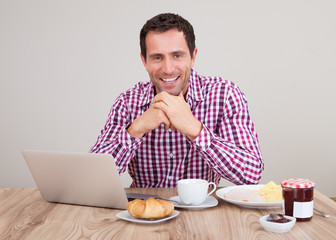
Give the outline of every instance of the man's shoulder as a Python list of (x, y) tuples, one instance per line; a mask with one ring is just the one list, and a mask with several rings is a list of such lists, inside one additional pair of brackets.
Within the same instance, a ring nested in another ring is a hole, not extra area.
[(133, 96), (137, 95), (141, 96), (148, 92), (151, 88), (152, 87), (152, 83), (150, 82), (137, 82), (133, 87), (128, 89), (122, 93), (120, 94), (123, 96)]
[(230, 89), (239, 89), (238, 85), (232, 81), (228, 80), (225, 79), (219, 76), (198, 76), (201, 83), (203, 89), (209, 89), (207, 90), (222, 88), (229, 90)]
[(119, 102), (124, 102), (124, 104), (131, 106), (140, 106), (146, 104), (151, 101), (150, 100), (153, 93), (153, 86), (151, 82), (137, 82), (133, 87), (128, 89), (120, 94), (116, 101)]

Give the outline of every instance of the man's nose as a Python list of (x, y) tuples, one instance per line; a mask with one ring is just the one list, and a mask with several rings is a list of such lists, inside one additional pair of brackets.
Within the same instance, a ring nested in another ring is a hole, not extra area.
[(172, 73), (174, 70), (174, 64), (172, 60), (167, 58), (167, 59), (164, 60), (162, 68), (163, 72), (168, 75)]

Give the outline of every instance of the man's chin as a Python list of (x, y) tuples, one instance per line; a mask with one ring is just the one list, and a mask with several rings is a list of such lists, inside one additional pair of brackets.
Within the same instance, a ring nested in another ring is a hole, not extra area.
[(171, 95), (178, 96), (181, 91), (182, 90), (163, 90), (165, 91), (169, 94)]
[(160, 88), (156, 88), (155, 90), (155, 94), (157, 94), (161, 92), (166, 92), (171, 95), (178, 96), (181, 91), (180, 89), (168, 89)]

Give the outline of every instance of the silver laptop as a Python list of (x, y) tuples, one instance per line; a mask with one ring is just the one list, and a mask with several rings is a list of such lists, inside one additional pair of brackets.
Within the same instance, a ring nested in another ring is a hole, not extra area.
[(128, 201), (137, 198), (147, 199), (151, 195), (135, 194), (129, 194), (128, 197), (124, 189), (113, 158), (110, 154), (77, 153), (57, 152), (35, 151), (29, 151), (25, 150), (22, 153), (44, 201), (92, 206), (112, 208), (125, 209)]

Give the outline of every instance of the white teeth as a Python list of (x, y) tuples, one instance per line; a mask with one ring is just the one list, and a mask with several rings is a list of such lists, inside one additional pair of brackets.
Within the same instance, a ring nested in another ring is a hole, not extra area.
[(166, 79), (164, 78), (160, 78), (165, 82), (171, 82), (175, 81), (178, 77), (174, 78)]

